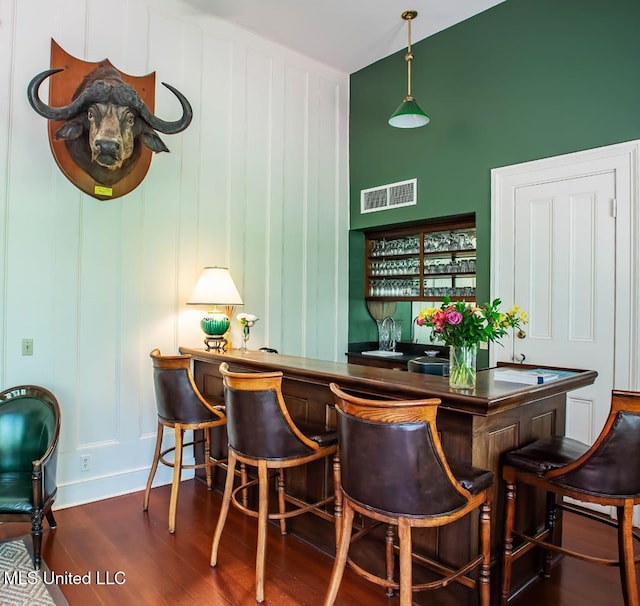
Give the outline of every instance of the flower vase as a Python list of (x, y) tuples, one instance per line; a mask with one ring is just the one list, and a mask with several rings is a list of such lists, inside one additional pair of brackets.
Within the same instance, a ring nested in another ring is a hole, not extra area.
[(476, 384), (476, 361), (478, 345), (470, 345), (468, 346), (450, 346), (450, 358), (449, 381), (450, 387), (458, 389), (473, 389)]
[(242, 345), (241, 349), (242, 353), (246, 353), (248, 352), (247, 343), (248, 339), (249, 341), (250, 333), (250, 329), (248, 325), (243, 325), (242, 336)]

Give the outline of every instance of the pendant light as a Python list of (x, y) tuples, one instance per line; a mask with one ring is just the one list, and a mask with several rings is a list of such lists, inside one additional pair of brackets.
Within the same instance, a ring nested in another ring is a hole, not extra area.
[(402, 19), (406, 20), (408, 25), (408, 45), (405, 59), (407, 63), (408, 85), (407, 95), (401, 104), (390, 118), (389, 123), (391, 126), (399, 128), (416, 128), (426, 125), (430, 120), (429, 116), (420, 108), (411, 93), (411, 63), (414, 58), (411, 47), (411, 23), (413, 19), (417, 17), (417, 11), (406, 11), (402, 13)]

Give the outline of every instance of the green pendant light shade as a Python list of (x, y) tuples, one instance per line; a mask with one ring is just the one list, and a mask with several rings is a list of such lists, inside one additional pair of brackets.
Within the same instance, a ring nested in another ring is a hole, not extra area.
[(413, 97), (406, 97), (401, 104), (393, 114), (388, 121), (391, 126), (398, 128), (416, 128), (426, 125), (430, 120), (429, 116), (421, 109)]
[(414, 57), (411, 47), (411, 22), (417, 15), (417, 11), (404, 11), (401, 16), (408, 23), (408, 45), (405, 57), (407, 64), (407, 78), (408, 84), (407, 91), (407, 95), (401, 104), (389, 119), (388, 123), (392, 126), (398, 128), (416, 128), (426, 125), (430, 120), (429, 116), (421, 109), (413, 97), (411, 91), (411, 63)]

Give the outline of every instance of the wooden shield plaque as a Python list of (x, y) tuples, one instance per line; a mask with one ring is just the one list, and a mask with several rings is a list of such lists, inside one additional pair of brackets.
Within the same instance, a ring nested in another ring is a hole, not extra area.
[[(51, 149), (56, 162), (61, 170), (72, 183), (84, 192), (99, 200), (109, 200), (128, 194), (141, 183), (150, 167), (152, 152), (139, 141), (135, 141), (135, 146), (141, 146), (135, 151), (139, 156), (131, 172), (116, 183), (109, 185), (99, 183), (76, 163), (71, 156), (64, 140), (56, 139), (55, 134), (62, 125), (62, 121), (48, 120), (48, 135)], [(64, 51), (52, 38), (51, 43), (51, 69), (60, 68), (64, 69), (49, 78), (49, 105), (55, 107), (68, 105), (84, 77), (95, 69), (98, 65), (106, 63), (114, 67), (106, 58), (103, 62), (87, 62), (76, 58)], [(151, 112), (154, 112), (155, 94), (155, 72), (142, 76), (133, 76), (117, 70), (124, 82), (133, 87)]]

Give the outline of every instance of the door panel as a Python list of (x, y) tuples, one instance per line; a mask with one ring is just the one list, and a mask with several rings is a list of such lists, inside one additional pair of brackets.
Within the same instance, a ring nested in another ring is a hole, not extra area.
[[(640, 140), (622, 143), (492, 170), (492, 257), (491, 288), (492, 298), (500, 297), (506, 306), (517, 304), (530, 313), (531, 324), (526, 327), (526, 338), (521, 340), (515, 337), (490, 351), (490, 362), (519, 360), (523, 354), (527, 363), (595, 369), (600, 374), (592, 387), (571, 392), (567, 397), (567, 434), (589, 444), (597, 437), (609, 409), (611, 389), (640, 390), (640, 283), (637, 279), (640, 260)], [(640, 508), (636, 508), (635, 524), (640, 524)]]
[(529, 313), (530, 319), (526, 338), (514, 341), (515, 356), (525, 355), (526, 363), (592, 369), (598, 370), (598, 378), (593, 386), (574, 392), (568, 400), (567, 419), (567, 435), (590, 442), (595, 439), (607, 416), (613, 384), (614, 354), (612, 295), (615, 290), (615, 219), (612, 215), (612, 200), (615, 195), (615, 176), (612, 171), (598, 174), (534, 184), (518, 188), (515, 194), (514, 231), (515, 252), (513, 269), (514, 301)]

